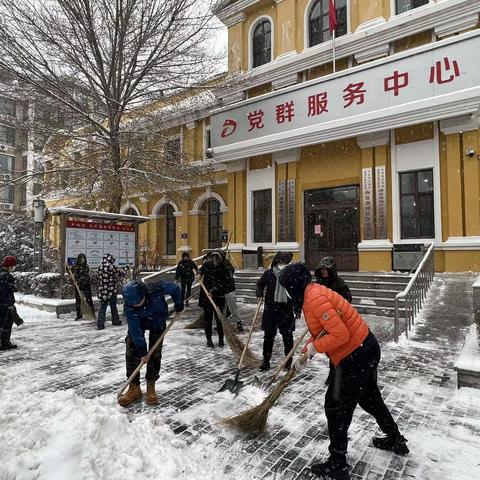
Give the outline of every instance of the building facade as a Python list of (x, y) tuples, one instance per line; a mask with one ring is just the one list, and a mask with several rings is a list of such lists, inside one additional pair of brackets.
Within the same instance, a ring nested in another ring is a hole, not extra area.
[(227, 0), (218, 2), (215, 13), (228, 29), (228, 80), (214, 91), (215, 98), (203, 108), (184, 112), (171, 122), (172, 137), (189, 157), (202, 160), (206, 151), (213, 159), (216, 171), (211, 181), (197, 186), (187, 193), (163, 192), (149, 196), (138, 195), (126, 200), (121, 213), (148, 215), (151, 220), (141, 227), (140, 240), (149, 263), (173, 264), (185, 250), (198, 257), (204, 249), (225, 245), (226, 238), (237, 265), (243, 266), (243, 250), (261, 247), (267, 254), (286, 249), (313, 268), (322, 256), (334, 255), (341, 270), (389, 271), (395, 268), (393, 251), (435, 243), (437, 271), (480, 271), (480, 208), (479, 145), (480, 69), (476, 55), (480, 48), (480, 0), (336, 0), (337, 25), (335, 43), (329, 29), (328, 0)]

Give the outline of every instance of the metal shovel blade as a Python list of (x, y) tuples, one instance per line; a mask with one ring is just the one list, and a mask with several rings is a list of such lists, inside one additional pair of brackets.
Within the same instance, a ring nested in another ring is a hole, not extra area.
[(239, 377), (240, 371), (238, 370), (236, 374), (234, 379), (228, 379), (220, 389), (219, 392), (227, 391), (227, 390), (234, 394), (235, 396), (237, 395), (244, 384), (244, 382), (240, 381), (239, 382)]

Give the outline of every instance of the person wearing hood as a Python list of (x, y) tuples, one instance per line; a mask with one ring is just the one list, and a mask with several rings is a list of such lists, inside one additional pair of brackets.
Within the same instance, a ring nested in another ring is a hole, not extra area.
[(333, 257), (324, 257), (319, 263), (315, 271), (315, 276), (318, 283), (334, 291), (346, 299), (350, 304), (352, 301), (352, 294), (346, 282), (338, 275), (336, 263)]
[(17, 263), (15, 256), (7, 256), (3, 259), (0, 271), (0, 350), (8, 350), (17, 348), (17, 345), (11, 343), (11, 333), (16, 314), (15, 305), (15, 299), (14, 292), (17, 291), (15, 284), (15, 280), (11, 272), (15, 270)]
[[(280, 331), (284, 345), (284, 354), (287, 356), (294, 344), (293, 337), (293, 332), (295, 329), (295, 319), (292, 305), (287, 295), (286, 291), (278, 281), (278, 276), (282, 269), (292, 261), (292, 255), (290, 252), (278, 251), (272, 261), (271, 268), (266, 270), (257, 282), (256, 295), (258, 302), (265, 294), (264, 301), (264, 308), (262, 320), (262, 330), (264, 331), (263, 352), (263, 361), (259, 369), (261, 371), (266, 371), (270, 369), (270, 361), (277, 331)], [(291, 362), (291, 358), (285, 368), (290, 370)]]
[[(225, 307), (226, 280), (227, 270), (223, 262), (223, 257), (218, 251), (214, 251), (211, 255), (211, 260), (206, 260), (200, 268), (198, 273), (203, 284), (209, 293), (216, 306), (223, 312)], [(214, 348), (212, 337), (212, 329), (213, 317), (215, 314), (219, 343), (219, 347), (224, 347), (224, 335), (222, 323), (214, 309), (214, 308), (204, 291), (201, 287), (198, 305), (204, 309), (205, 317), (205, 333), (207, 341), (207, 347)]]
[[(350, 479), (346, 458), (348, 442), (348, 431), (354, 411), (357, 405), (374, 417), (379, 427), (386, 436), (373, 438), (373, 444), (376, 448), (392, 451), (401, 455), (408, 454), (407, 440), (400, 434), (399, 429), (384, 401), (377, 384), (377, 370), (381, 354), (380, 347), (376, 338), (360, 315), (342, 296), (322, 285), (311, 282), (311, 275), (307, 266), (301, 263), (288, 265), (281, 273), (279, 279), (282, 286), (286, 289), (296, 308), (302, 308), (311, 337), (303, 351), (311, 358), (316, 353), (324, 353), (332, 360), (333, 380), (328, 386), (325, 398), (325, 410), (330, 441), (329, 450), (330, 456), (325, 462), (311, 464), (311, 472), (319, 476), (340, 480)], [(307, 362), (301, 363), (301, 357), (292, 365), (299, 373)]]
[(101, 303), (98, 314), (97, 323), (97, 329), (101, 330), (105, 328), (106, 312), (108, 305), (110, 307), (112, 318), (112, 325), (118, 326), (122, 324), (117, 309), (118, 278), (126, 275), (126, 270), (119, 268), (114, 265), (115, 261), (115, 257), (110, 254), (104, 254), (101, 265), (98, 269), (98, 288), (97, 295)]
[(182, 299), (185, 303), (186, 298), (186, 306), (188, 306), (188, 300), (191, 295), (191, 289), (193, 281), (195, 277), (195, 273), (198, 272), (198, 268), (196, 264), (192, 261), (188, 252), (182, 252), (182, 260), (178, 264), (176, 270), (175, 279), (180, 281), (181, 285)]
[[(71, 269), (75, 280), (81, 292), (83, 293), (88, 304), (94, 313), (94, 306), (92, 296), (90, 275), (90, 271), (85, 254), (81, 253), (77, 257), (75, 264)], [(74, 291), (75, 293), (76, 313), (76, 321), (82, 318), (81, 302), (79, 291), (75, 287)]]
[[(125, 285), (122, 291), (125, 304), (124, 309), (128, 325), (128, 332), (125, 340), (126, 344), (126, 375), (128, 379), (164, 331), (166, 327), (166, 320), (168, 316), (168, 307), (164, 295), (168, 295), (173, 299), (175, 312), (183, 312), (184, 306), (180, 287), (174, 283), (161, 281), (147, 285), (143, 282), (138, 280), (132, 280)], [(159, 402), (155, 388), (155, 383), (159, 377), (162, 354), (162, 344), (160, 344), (148, 361), (145, 378), (147, 383), (147, 404), (155, 405)], [(119, 398), (118, 403), (125, 407), (142, 397), (142, 392), (140, 386), (140, 373), (133, 380), (125, 394)], [(145, 336), (145, 330), (150, 330), (148, 350)]]

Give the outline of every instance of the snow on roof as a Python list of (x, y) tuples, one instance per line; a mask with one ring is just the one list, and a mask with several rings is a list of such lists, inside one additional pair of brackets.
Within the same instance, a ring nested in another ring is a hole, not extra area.
[(66, 207), (55, 207), (49, 210), (52, 215), (68, 215), (85, 218), (101, 220), (112, 220), (130, 222), (143, 223), (149, 220), (149, 217), (143, 216), (131, 215), (97, 211), (85, 210)]

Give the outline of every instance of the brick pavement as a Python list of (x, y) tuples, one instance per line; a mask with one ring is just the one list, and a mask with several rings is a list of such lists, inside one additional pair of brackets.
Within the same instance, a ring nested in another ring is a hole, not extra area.
[[(187, 442), (208, 441), (224, 452), (226, 477), (285, 479), (311, 479), (308, 463), (327, 454), (328, 439), (323, 411), (324, 381), (327, 374), (327, 362), (319, 357), (294, 381), (270, 413), (268, 431), (263, 435), (242, 435), (224, 429), (217, 424), (219, 417), (227, 413), (242, 411), (245, 404), (257, 404), (261, 394), (256, 388), (248, 387), (234, 400), (229, 393), (215, 394), (226, 379), (232, 377), (235, 367), (232, 355), (228, 348), (206, 349), (203, 331), (188, 331), (180, 328), (197, 314), (196, 308), (191, 308), (166, 341), (159, 384), (160, 406), (151, 408), (139, 403), (124, 412), (132, 419), (144, 415), (161, 414), (172, 430)], [(480, 401), (474, 405), (461, 398), (455, 400), (456, 380), (453, 365), (470, 321), (472, 275), (439, 275), (435, 281), (427, 306), (409, 342), (396, 345), (390, 341), (393, 327), (391, 318), (371, 318), (370, 326), (381, 340), (383, 357), (379, 371), (379, 383), (386, 401), (405, 435), (410, 439), (411, 456), (401, 457), (372, 448), (370, 437), (378, 432), (374, 421), (358, 408), (350, 430), (349, 461), (353, 479), (391, 480), (412, 478), (437, 480), (448, 465), (443, 463), (442, 445), (436, 446), (436, 435), (449, 437), (451, 431), (467, 431), (464, 442), (480, 442)], [(124, 378), (124, 345), (125, 327), (108, 327), (98, 333), (89, 322), (73, 322), (71, 316), (57, 320), (51, 315), (38, 321), (29, 322), (26, 328), (14, 330), (13, 339), (18, 341), (20, 349), (0, 355), (0, 364), (14, 365), (11, 371), (30, 383), (30, 392), (72, 389), (86, 399), (103, 395), (112, 396)], [(253, 351), (261, 353), (262, 333), (256, 330), (253, 337)], [(257, 372), (247, 369), (241, 375), (247, 385)], [(466, 467), (471, 478), (480, 478), (480, 472), (467, 463)], [(275, 348), (275, 360), (281, 360), (281, 339), (279, 335)], [(242, 310), (245, 320), (253, 315), (253, 308), (244, 306)], [(430, 439), (431, 449), (421, 439)]]

